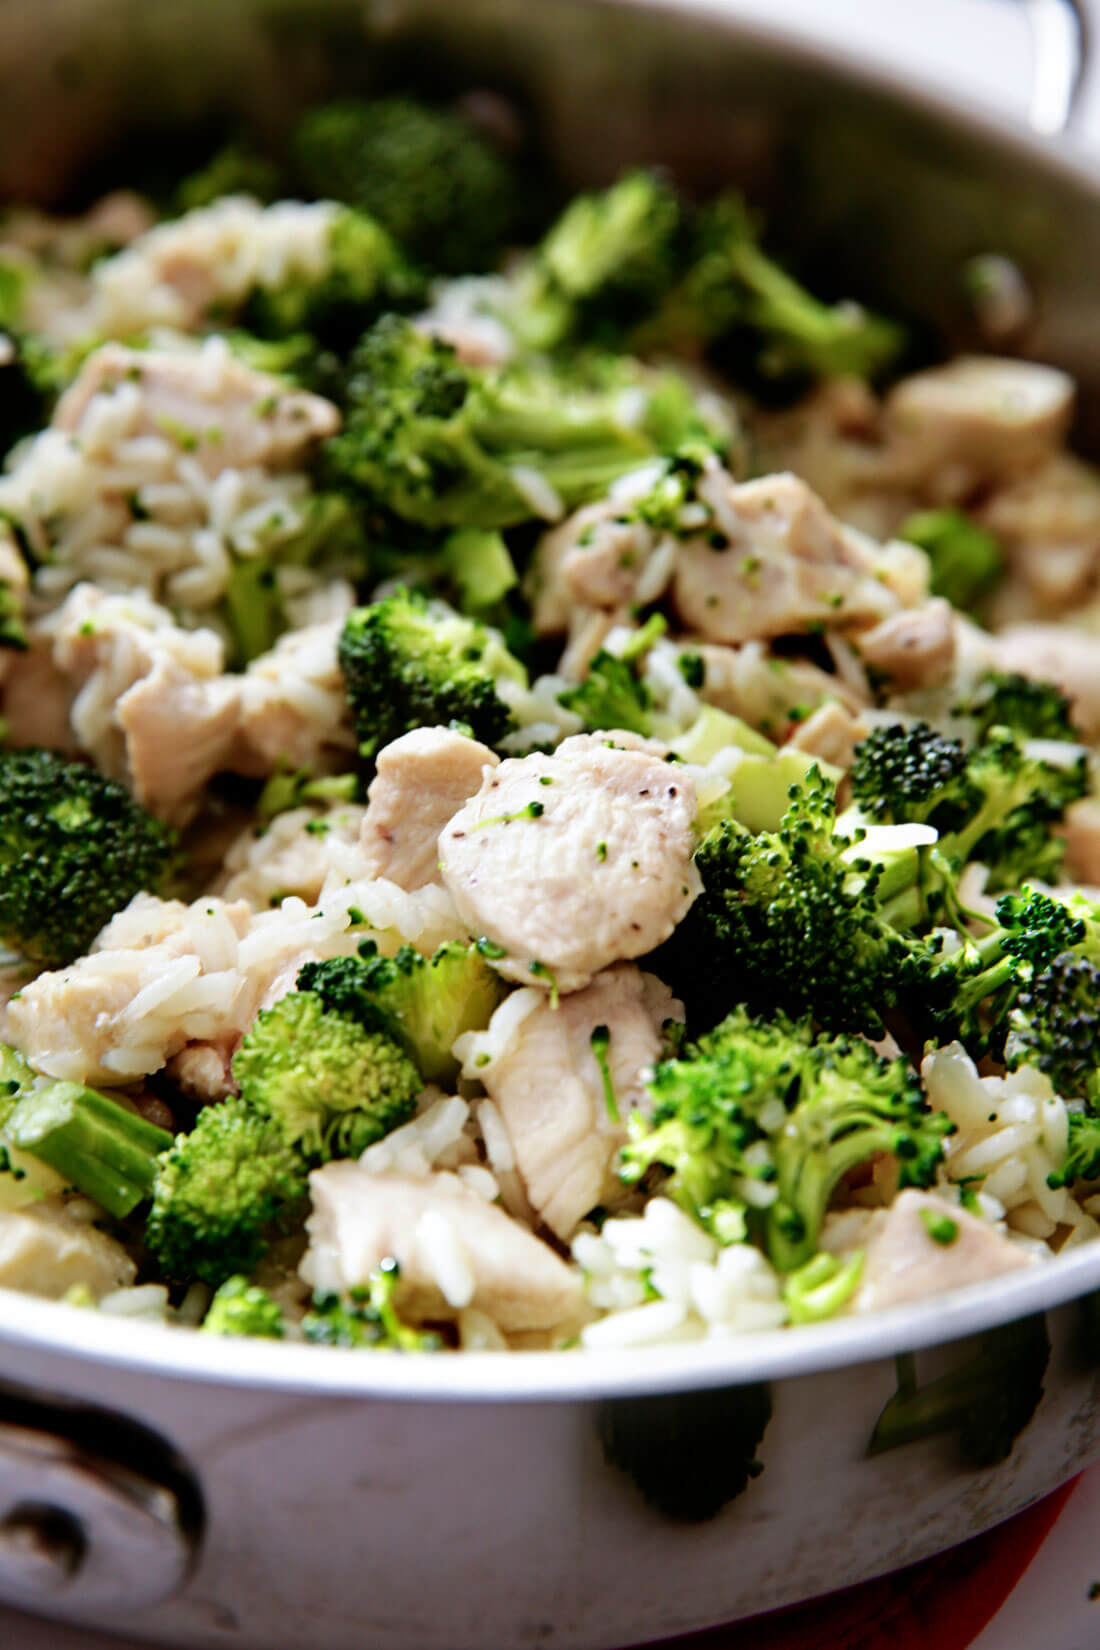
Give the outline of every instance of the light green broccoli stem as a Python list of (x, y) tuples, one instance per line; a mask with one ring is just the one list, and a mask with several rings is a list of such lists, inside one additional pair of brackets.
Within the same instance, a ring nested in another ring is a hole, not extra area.
[(790, 1322), (797, 1325), (823, 1321), (836, 1315), (848, 1302), (858, 1285), (862, 1274), (865, 1256), (863, 1251), (857, 1251), (844, 1262), (823, 1250), (787, 1277), (784, 1284), (783, 1295)]
[(152, 1194), (157, 1155), (172, 1145), (172, 1136), (108, 1097), (75, 1082), (59, 1081), (22, 1095), (5, 1123), (10, 1144), (49, 1165), (70, 1184), (93, 1200), (115, 1218), (122, 1219)]

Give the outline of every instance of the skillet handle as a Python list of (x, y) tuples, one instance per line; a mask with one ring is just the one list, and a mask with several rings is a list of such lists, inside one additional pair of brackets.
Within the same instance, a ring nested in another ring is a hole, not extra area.
[(1089, 56), (1090, 38), (1083, 0), (1023, 0), (1030, 24), (1034, 49), (1034, 65), (1027, 119), (1032, 129), (1043, 136), (1056, 136), (1070, 132), (1078, 116)]

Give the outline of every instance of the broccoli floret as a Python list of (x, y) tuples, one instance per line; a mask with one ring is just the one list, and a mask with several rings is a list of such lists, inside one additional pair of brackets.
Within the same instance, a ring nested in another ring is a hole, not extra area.
[(767, 1385), (749, 1384), (726, 1388), (609, 1400), (600, 1405), (598, 1429), (608, 1464), (630, 1474), (647, 1503), (674, 1522), (701, 1522), (714, 1517), (724, 1505), (741, 1495), (763, 1469), (756, 1456), (773, 1411)]
[(933, 594), (947, 599), (954, 607), (967, 611), (977, 606), (1000, 583), (1004, 570), (1003, 556), (997, 538), (976, 524), (965, 512), (954, 508), (922, 510), (908, 516), (898, 529), (898, 537), (916, 545), (927, 553), (930, 565), (930, 587)]
[(305, 116), (294, 135), (293, 150), (298, 171), (308, 190), (323, 198), (343, 200), (376, 218), (417, 262), (428, 268), (456, 274), (479, 271), (493, 266), (520, 222), (522, 200), (519, 179), (511, 165), (460, 116), (401, 96), (371, 101), (347, 100), (316, 107)]
[(1046, 1072), (1058, 1094), (1084, 1099), (1090, 1106), (1100, 1107), (1100, 967), (1091, 958), (1066, 950), (1037, 971), (1019, 970), (1023, 976), (1008, 1018), (1009, 1033), (1005, 1058), (1011, 1069), (1027, 1064)]
[(586, 731), (625, 729), (646, 737), (654, 735), (653, 697), (640, 671), (652, 642), (668, 628), (662, 616), (655, 615), (635, 633), (616, 656), (601, 648), (592, 659), (583, 681), (559, 694), (559, 703), (581, 717)]
[(182, 1281), (201, 1281), (217, 1287), (234, 1273), (250, 1274), (266, 1251), (273, 1232), (292, 1229), (307, 1207), (308, 1164), (303, 1155), (286, 1141), (281, 1126), (238, 1097), (205, 1106), (190, 1134), (182, 1135), (158, 1158), (153, 1201), (146, 1228), (146, 1242), (155, 1261), (165, 1276)]
[(124, 786), (88, 767), (43, 750), (0, 751), (0, 941), (40, 966), (58, 968), (87, 950), (94, 936), (138, 891), (162, 891), (176, 864), (176, 835), (135, 803)]
[(299, 1148), (311, 1161), (326, 1161), (335, 1156), (358, 1156), (369, 1145), (411, 1116), (422, 1084), (418, 1071), (401, 1047), (384, 1031), (366, 1030), (361, 1023), (341, 1012), (328, 1012), (316, 994), (299, 990), (282, 997), (271, 1008), (261, 1011), (244, 1037), (232, 1063), (242, 1099), (277, 1122), (287, 1142)]
[(337, 481), (367, 495), (372, 504), (428, 527), (507, 527), (600, 497), (617, 477), (647, 461), (671, 431), (675, 442), (687, 438), (681, 409), (671, 422), (665, 401), (670, 375), (657, 375), (651, 383), (634, 370), (634, 397), (621, 393), (631, 374), (618, 367), (609, 386), (595, 384), (592, 366), (562, 368), (535, 361), (498, 367), (461, 364), (451, 346), (424, 334), (397, 315), (386, 315), (364, 336), (356, 350), (348, 379), (349, 413), (343, 430), (326, 445), (326, 460)]
[(296, 770), (279, 767), (265, 784), (256, 805), (256, 816), (259, 827), (265, 826), (282, 813), (313, 803), (324, 806), (361, 801), (361, 779), (359, 774), (351, 773), (314, 777), (309, 767)]
[(955, 714), (972, 720), (979, 738), (983, 738), (995, 727), (1005, 727), (1021, 738), (1076, 743), (1080, 737), (1073, 726), (1071, 702), (1053, 682), (1026, 678), (1016, 673), (990, 672), (983, 677), (973, 698), (955, 708)]
[(900, 1185), (927, 1186), (934, 1177), (950, 1121), (925, 1107), (919, 1083), (904, 1060), (884, 1061), (864, 1041), (814, 1036), (809, 1022), (755, 1019), (740, 1008), (676, 1060), (659, 1063), (648, 1086), (655, 1103), (652, 1118), (633, 1113), (620, 1173), (627, 1184), (637, 1184), (656, 1163), (671, 1172), (662, 1189), (721, 1241), (736, 1241), (755, 1228), (776, 1268), (793, 1272), (813, 1257), (828, 1202), (839, 1181), (851, 1169), (886, 1151), (897, 1159)]
[(263, 202), (275, 201), (281, 191), (279, 169), (272, 161), (240, 142), (231, 142), (218, 149), (202, 167), (186, 176), (176, 189), (173, 204), (174, 212), (181, 214), (210, 205), (227, 195), (246, 195)]
[(485, 1028), (505, 989), (475, 945), (445, 944), (429, 959), (409, 946), (402, 946), (392, 958), (379, 956), (374, 941), (366, 940), (359, 945), (359, 955), (306, 964), (298, 978), (299, 990), (316, 993), (326, 1010), (352, 1017), (367, 1027), (382, 1030), (402, 1044), (426, 1082), (446, 1082), (454, 1078), (459, 1066), (450, 1049), (463, 1032)]
[(122, 1219), (152, 1194), (158, 1155), (171, 1145), (171, 1135), (112, 1099), (77, 1082), (58, 1081), (27, 1089), (19, 1094), (4, 1121), (4, 1135), (11, 1145), (47, 1164), (76, 1189), (91, 1198), (115, 1218)]
[(497, 683), (505, 679), (526, 687), (527, 671), (509, 652), (498, 632), (404, 588), (348, 615), (337, 649), (363, 757), (373, 757), (381, 747), (415, 727), (457, 724), (488, 745), (495, 745), (515, 726), (513, 714), (498, 691)]
[(405, 1351), (438, 1351), (443, 1343), (436, 1332), (416, 1329), (406, 1324), (397, 1311), (394, 1300), (400, 1277), (398, 1265), (391, 1259), (383, 1261), (365, 1288), (353, 1289), (345, 1300), (335, 1295), (314, 1295), (312, 1309), (302, 1320), (302, 1332), (305, 1339), (316, 1344), (354, 1348), (383, 1349)]
[(1063, 1162), (1048, 1177), (1048, 1183), (1053, 1190), (1069, 1186), (1077, 1182), (1094, 1182), (1100, 1179), (1100, 1118), (1088, 1111), (1069, 1110), (1069, 1124), (1067, 1150)]
[(524, 343), (542, 351), (582, 338), (611, 343), (621, 339), (628, 326), (647, 315), (676, 279), (684, 233), (683, 210), (674, 190), (664, 179), (649, 170), (631, 172), (605, 191), (576, 196), (539, 244), (518, 283), (514, 324)]
[(266, 1289), (250, 1283), (246, 1276), (234, 1275), (226, 1280), (217, 1290), (201, 1326), (203, 1332), (226, 1336), (244, 1336), (269, 1339), (282, 1339), (285, 1333), (284, 1315), (281, 1308)]
[(726, 194), (702, 210), (695, 227), (693, 246), (682, 275), (638, 334), (637, 347), (681, 352), (702, 348), (728, 335), (742, 334), (751, 346), (759, 370), (769, 376), (797, 372), (825, 378), (839, 376), (875, 377), (893, 362), (905, 342), (902, 328), (850, 302), (829, 306), (814, 297), (762, 251), (753, 219), (740, 197)]
[(963, 1462), (972, 1468), (989, 1468), (1008, 1458), (1019, 1435), (1030, 1422), (1042, 1397), (1050, 1344), (1042, 1314), (985, 1332), (981, 1338), (979, 1351), (958, 1368), (920, 1387), (917, 1383), (914, 1357), (908, 1354), (898, 1359), (898, 1389), (879, 1416), (866, 1453), (875, 1455), (939, 1433), (955, 1432)]
[(924, 722), (908, 726), (896, 725), (877, 728), (857, 746), (850, 776), (853, 797), (868, 818), (896, 822), (903, 820), (923, 822), (964, 784), (967, 762), (963, 741), (947, 738)]

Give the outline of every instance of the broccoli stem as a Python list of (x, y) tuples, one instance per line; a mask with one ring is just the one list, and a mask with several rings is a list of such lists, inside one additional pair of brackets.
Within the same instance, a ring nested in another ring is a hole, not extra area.
[(173, 1136), (105, 1096), (76, 1082), (59, 1081), (23, 1095), (7, 1120), (6, 1131), (13, 1145), (48, 1164), (76, 1189), (91, 1198), (115, 1218), (123, 1218), (152, 1193), (157, 1156), (171, 1145)]

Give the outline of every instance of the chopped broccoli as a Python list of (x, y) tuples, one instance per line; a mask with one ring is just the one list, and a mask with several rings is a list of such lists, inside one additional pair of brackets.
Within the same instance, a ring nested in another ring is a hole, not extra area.
[(1100, 1118), (1088, 1112), (1074, 1109), (1069, 1111), (1069, 1131), (1066, 1155), (1061, 1165), (1047, 1177), (1052, 1190), (1080, 1182), (1092, 1182), (1100, 1180)]
[(417, 1070), (401, 1047), (384, 1031), (368, 1030), (344, 1013), (328, 1011), (315, 993), (297, 990), (279, 999), (271, 1008), (261, 1011), (245, 1036), (233, 1060), (233, 1072), (243, 1100), (278, 1123), (285, 1140), (312, 1161), (339, 1156), (357, 1156), (373, 1142), (410, 1117), (422, 1084)]
[(919, 722), (908, 726), (894, 725), (877, 728), (857, 746), (850, 776), (853, 797), (868, 818), (892, 822), (905, 821), (927, 822), (930, 815), (956, 794), (965, 779), (967, 760), (964, 742), (946, 737), (927, 724)]
[(933, 594), (947, 599), (955, 607), (968, 612), (977, 606), (999, 583), (1004, 571), (1003, 555), (996, 537), (976, 524), (965, 512), (954, 508), (921, 510), (908, 516), (898, 529), (898, 536), (926, 551), (930, 565), (930, 587)]
[(1066, 949), (1037, 970), (1017, 969), (1020, 984), (1008, 1019), (1009, 1033), (1005, 1060), (1013, 1070), (1021, 1064), (1033, 1065), (1047, 1074), (1058, 1094), (1084, 1099), (1092, 1107), (1100, 1106), (1100, 966), (1089, 957)]
[(459, 606), (464, 612), (483, 613), (497, 605), (518, 584), (518, 573), (507, 545), (500, 531), (475, 528), (461, 528), (448, 535), (441, 549), (441, 558), (450, 580), (457, 592)]
[(995, 727), (1006, 727), (1020, 738), (1075, 743), (1079, 736), (1073, 725), (1071, 702), (1053, 682), (1026, 678), (1016, 673), (990, 672), (983, 677), (971, 699), (956, 707), (955, 714), (972, 720), (979, 738), (983, 738)]
[[(326, 444), (326, 460), (333, 476), (383, 509), (424, 526), (502, 528), (560, 512), (605, 493), (614, 479), (646, 462), (666, 439), (676, 443), (706, 429), (697, 414), (685, 428), (685, 406), (693, 407), (681, 381), (669, 374), (646, 376), (628, 363), (596, 373), (591, 365), (560, 367), (532, 360), (498, 368), (463, 365), (450, 345), (422, 333), (400, 316), (386, 315), (362, 338), (353, 358), (348, 381), (349, 413), (343, 430)], [(679, 406), (669, 409), (668, 383), (678, 387)]]
[(865, 1258), (863, 1251), (858, 1251), (844, 1260), (823, 1250), (786, 1276), (783, 1294), (790, 1323), (797, 1325), (827, 1320), (843, 1309), (858, 1286)]
[(656, 1104), (651, 1118), (633, 1113), (620, 1171), (626, 1184), (637, 1184), (655, 1164), (671, 1171), (662, 1189), (722, 1241), (736, 1241), (756, 1228), (773, 1264), (783, 1272), (794, 1272), (813, 1257), (829, 1199), (844, 1174), (884, 1151), (897, 1159), (900, 1185), (926, 1186), (933, 1180), (950, 1124), (942, 1114), (928, 1111), (917, 1080), (904, 1060), (884, 1061), (863, 1041), (815, 1036), (807, 1023), (797, 1024), (780, 1015), (771, 1021), (755, 1019), (740, 1008), (677, 1059), (659, 1063), (648, 1086)]
[(0, 940), (36, 964), (58, 968), (87, 950), (98, 931), (139, 891), (160, 892), (176, 864), (176, 835), (135, 803), (124, 786), (85, 765), (43, 750), (0, 751)]
[(955, 1432), (963, 1461), (972, 1468), (988, 1468), (1006, 1460), (1020, 1434), (1033, 1417), (1043, 1394), (1043, 1382), (1051, 1347), (1042, 1315), (1038, 1315), (983, 1333), (977, 1352), (954, 1370), (922, 1386), (917, 1385), (913, 1355), (898, 1358), (898, 1389), (880, 1414), (867, 1448), (871, 1456), (944, 1432)]
[(181, 214), (210, 205), (228, 195), (246, 195), (263, 202), (273, 201), (280, 195), (281, 185), (278, 166), (242, 142), (231, 142), (218, 149), (202, 167), (186, 176), (176, 188), (173, 203), (174, 211)]
[(113, 1217), (121, 1219), (152, 1195), (157, 1155), (171, 1145), (171, 1135), (113, 1099), (74, 1081), (57, 1081), (23, 1091), (4, 1120), (4, 1133), (11, 1145), (49, 1165), (68, 1183), (95, 1201)]
[(751, 1384), (734, 1387), (610, 1400), (600, 1406), (598, 1427), (607, 1463), (631, 1475), (645, 1500), (661, 1514), (674, 1522), (701, 1522), (714, 1517), (724, 1505), (742, 1494), (763, 1469), (756, 1456), (773, 1411), (767, 1385)]
[(354, 1348), (384, 1349), (402, 1351), (433, 1351), (441, 1348), (443, 1342), (435, 1332), (412, 1328), (401, 1319), (394, 1300), (400, 1277), (398, 1265), (391, 1259), (382, 1262), (365, 1287), (351, 1291), (347, 1299), (332, 1295), (314, 1295), (312, 1310), (303, 1318), (302, 1331), (305, 1339), (316, 1344)]
[(166, 1276), (183, 1281), (199, 1280), (216, 1287), (234, 1273), (250, 1273), (266, 1251), (272, 1232), (292, 1229), (307, 1207), (308, 1164), (300, 1152), (286, 1142), (281, 1126), (238, 1097), (204, 1107), (191, 1133), (178, 1137), (158, 1159), (152, 1206), (146, 1228), (146, 1241), (156, 1263)]
[(668, 628), (662, 616), (655, 615), (635, 633), (617, 656), (601, 648), (591, 661), (583, 681), (559, 694), (559, 703), (580, 716), (587, 730), (626, 730), (648, 737), (655, 733), (652, 692), (639, 671), (652, 642)]
[(462, 275), (493, 266), (520, 222), (522, 200), (519, 181), (508, 162), (460, 116), (401, 96), (370, 101), (346, 100), (314, 108), (300, 121), (292, 145), (298, 172), (309, 190), (322, 198), (342, 200), (376, 218), (418, 263), (435, 270)]
[(238, 1274), (230, 1277), (217, 1289), (201, 1326), (203, 1332), (225, 1336), (243, 1336), (270, 1339), (282, 1339), (285, 1332), (283, 1311), (266, 1289), (250, 1283), (247, 1277)]
[(337, 651), (363, 754), (368, 758), (400, 735), (417, 727), (456, 724), (487, 744), (497, 744), (514, 726), (513, 714), (498, 692), (498, 681), (507, 680), (526, 687), (527, 671), (509, 652), (498, 632), (402, 588), (369, 606), (354, 610), (347, 618)]
[(360, 797), (360, 775), (352, 773), (314, 777), (309, 768), (291, 770), (280, 766), (265, 784), (256, 805), (256, 816), (259, 824), (264, 827), (280, 814), (313, 803), (324, 805), (356, 802)]
[(450, 1049), (463, 1032), (485, 1028), (505, 989), (476, 946), (446, 943), (429, 959), (409, 946), (402, 946), (392, 958), (380, 957), (373, 941), (360, 942), (359, 955), (306, 964), (298, 978), (299, 990), (316, 993), (326, 1010), (350, 1016), (369, 1028), (381, 1029), (401, 1043), (427, 1083), (453, 1080), (459, 1066)]

